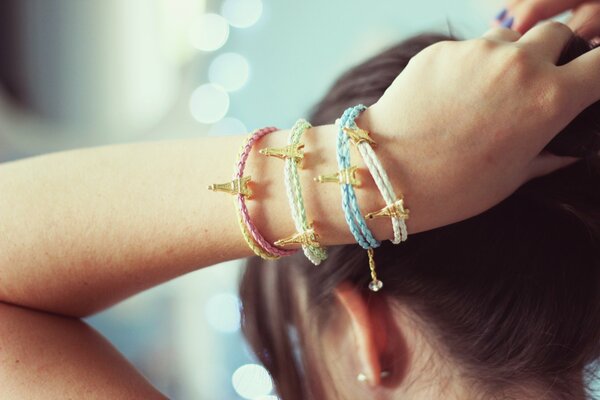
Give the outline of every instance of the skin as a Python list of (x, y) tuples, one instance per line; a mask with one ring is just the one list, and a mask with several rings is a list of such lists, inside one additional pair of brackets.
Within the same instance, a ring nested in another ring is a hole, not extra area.
[(2, 397), (8, 399), (110, 399), (125, 400), (144, 399), (153, 400), (166, 398), (150, 385), (143, 376), (104, 338), (82, 321), (75, 319), (5, 304), (0, 304), (0, 386), (2, 390)]
[[(110, 146), (56, 153), (0, 165), (0, 297), (3, 362), (0, 367), (0, 382), (21, 398), (43, 398), (44, 389), (79, 399), (84, 390), (92, 398), (113, 389), (110, 398), (131, 398), (132, 386), (140, 398), (152, 398), (152, 390), (143, 379), (77, 318), (90, 315), (140, 291), (196, 269), (252, 254), (239, 233), (231, 196), (205, 190), (209, 184), (229, 180), (241, 139), (232, 137)], [(600, 98), (600, 82), (596, 78), (600, 62), (600, 50), (593, 51), (560, 68), (553, 65), (572, 32), (565, 26), (553, 23), (534, 28), (523, 36), (504, 29), (494, 29), (478, 40), (437, 43), (416, 56), (380, 100), (359, 118), (358, 125), (370, 131), (378, 144), (376, 151), (398, 191), (402, 192), (410, 209), (409, 234), (424, 231), (473, 216), (500, 202), (526, 181), (572, 163), (572, 159), (540, 154), (544, 146), (584, 108)], [(313, 181), (314, 176), (335, 171), (335, 125), (325, 125), (308, 130), (305, 139), (307, 156), (301, 175), (306, 206), (324, 245), (353, 243), (341, 211), (339, 189), (335, 184), (321, 185)], [(257, 148), (285, 145), (288, 131), (279, 131), (260, 141), (250, 155), (246, 175), (253, 176), (254, 201), (249, 201), (250, 212), (261, 233), (271, 242), (294, 232), (283, 187), (281, 161), (260, 156)], [(373, 327), (357, 314), (361, 308), (351, 290), (340, 290), (339, 302), (353, 305), (337, 330), (351, 332), (357, 351), (351, 364), (367, 372), (373, 388), (380, 387), (381, 345)], [(353, 153), (364, 187), (358, 190), (362, 210), (375, 210), (385, 206), (359, 156)], [(392, 237), (390, 220), (378, 220), (369, 225), (380, 240)], [(398, 379), (382, 398), (392, 398), (406, 390), (406, 380)], [(130, 377), (137, 385), (106, 387), (111, 379)], [(406, 359), (406, 372), (419, 366), (400, 348), (394, 356)], [(415, 332), (390, 321), (402, 335), (416, 339)], [(62, 329), (75, 338), (73, 342), (59, 339)], [(99, 373), (90, 373), (88, 360), (92, 360)], [(114, 355), (89, 350), (96, 345)], [(45, 333), (27, 335), (28, 330)]]
[(600, 43), (599, 39), (600, 35), (600, 1), (564, 0), (508, 0), (506, 3), (507, 13), (505, 19), (514, 17), (514, 22), (512, 28), (519, 33), (525, 33), (540, 21), (551, 18), (564, 12), (568, 11), (572, 12), (567, 25), (580, 36), (593, 42)]
[[(341, 383), (333, 386), (342, 399), (399, 399), (422, 400), (438, 399), (463, 400), (488, 398), (528, 400), (548, 399), (551, 389), (532, 382), (514, 382), (507, 384), (502, 393), (487, 393), (466, 377), (468, 373), (439, 351), (440, 346), (424, 327), (417, 314), (412, 311), (410, 305), (388, 301), (384, 296), (367, 299), (350, 285), (342, 284), (336, 291), (338, 312), (331, 312), (335, 316), (327, 327), (324, 339), (326, 347), (332, 350), (325, 357), (334, 382)], [(357, 380), (357, 373), (364, 373), (368, 381), (362, 382)], [(581, 390), (575, 398), (585, 400), (582, 383)], [(337, 398), (332, 391), (327, 398)], [(386, 372), (386, 376), (382, 377), (382, 371)]]

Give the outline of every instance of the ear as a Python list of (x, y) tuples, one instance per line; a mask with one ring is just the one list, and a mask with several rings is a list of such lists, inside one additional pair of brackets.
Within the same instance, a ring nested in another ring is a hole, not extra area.
[(342, 283), (334, 291), (336, 297), (342, 307), (346, 312), (351, 322), (351, 327), (355, 340), (357, 358), (362, 371), (357, 371), (365, 374), (369, 383), (374, 386), (381, 385), (382, 359), (387, 346), (388, 336), (386, 326), (386, 312), (385, 301), (382, 296), (375, 294), (367, 297), (349, 283)]

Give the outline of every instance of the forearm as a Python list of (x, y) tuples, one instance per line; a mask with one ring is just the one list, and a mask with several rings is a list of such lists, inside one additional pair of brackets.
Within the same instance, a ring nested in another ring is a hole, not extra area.
[[(252, 255), (241, 236), (232, 195), (207, 192), (208, 184), (230, 180), (242, 137), (227, 137), (111, 146), (57, 153), (0, 165), (0, 281), (0, 300), (20, 305), (69, 315), (82, 316), (98, 311), (130, 295), (196, 269), (228, 260)], [(317, 184), (312, 178), (321, 173), (331, 173), (337, 170), (335, 155), (335, 127), (328, 126), (309, 130), (305, 136), (307, 157), (301, 175), (307, 210), (325, 246), (353, 242), (344, 221), (338, 184)], [(282, 161), (258, 155), (258, 147), (286, 145), (287, 131), (278, 131), (261, 140), (251, 152), (245, 175), (252, 176), (254, 197), (248, 203), (252, 219), (269, 241), (293, 234), (294, 229), (284, 188)], [(361, 167), (360, 176), (364, 188), (359, 190), (359, 200), (366, 210), (384, 206), (359, 156), (352, 158)], [(379, 238), (391, 237), (391, 224), (387, 220), (374, 222), (371, 226)]]
[(83, 322), (67, 318), (0, 303), (0, 385), (3, 399), (126, 399), (163, 400), (167, 398), (150, 385), (140, 373), (99, 334)]

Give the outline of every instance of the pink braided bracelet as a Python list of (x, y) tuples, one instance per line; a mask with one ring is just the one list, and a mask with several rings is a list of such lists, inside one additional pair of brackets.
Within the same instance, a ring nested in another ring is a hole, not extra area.
[[(297, 252), (297, 249), (288, 250), (278, 248), (267, 241), (260, 233), (256, 227), (251, 221), (247, 207), (245, 196), (241, 193), (237, 195), (237, 201), (241, 214), (241, 218), (247, 229), (256, 243), (266, 251), (276, 256), (282, 257), (291, 255)], [(264, 136), (278, 130), (276, 127), (267, 127), (254, 131), (245, 144), (242, 149), (233, 178), (234, 181), (242, 179), (245, 166), (251, 150), (255, 142), (259, 140)]]

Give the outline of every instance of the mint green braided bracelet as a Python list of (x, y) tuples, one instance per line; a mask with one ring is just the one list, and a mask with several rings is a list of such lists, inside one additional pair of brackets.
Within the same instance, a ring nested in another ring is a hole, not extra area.
[(286, 192), (290, 206), (295, 227), (297, 232), (289, 237), (275, 242), (275, 246), (285, 246), (291, 244), (301, 244), (303, 251), (306, 256), (313, 264), (318, 265), (327, 258), (327, 252), (320, 244), (318, 240), (318, 236), (315, 232), (311, 222), (309, 224), (306, 214), (298, 168), (304, 156), (303, 149), (304, 145), (301, 141), (302, 135), (313, 126), (304, 119), (299, 119), (294, 125), (291, 130), (288, 139), (288, 145), (284, 148), (272, 148), (262, 149), (260, 152), (265, 155), (284, 159), (285, 163), (284, 169)]

